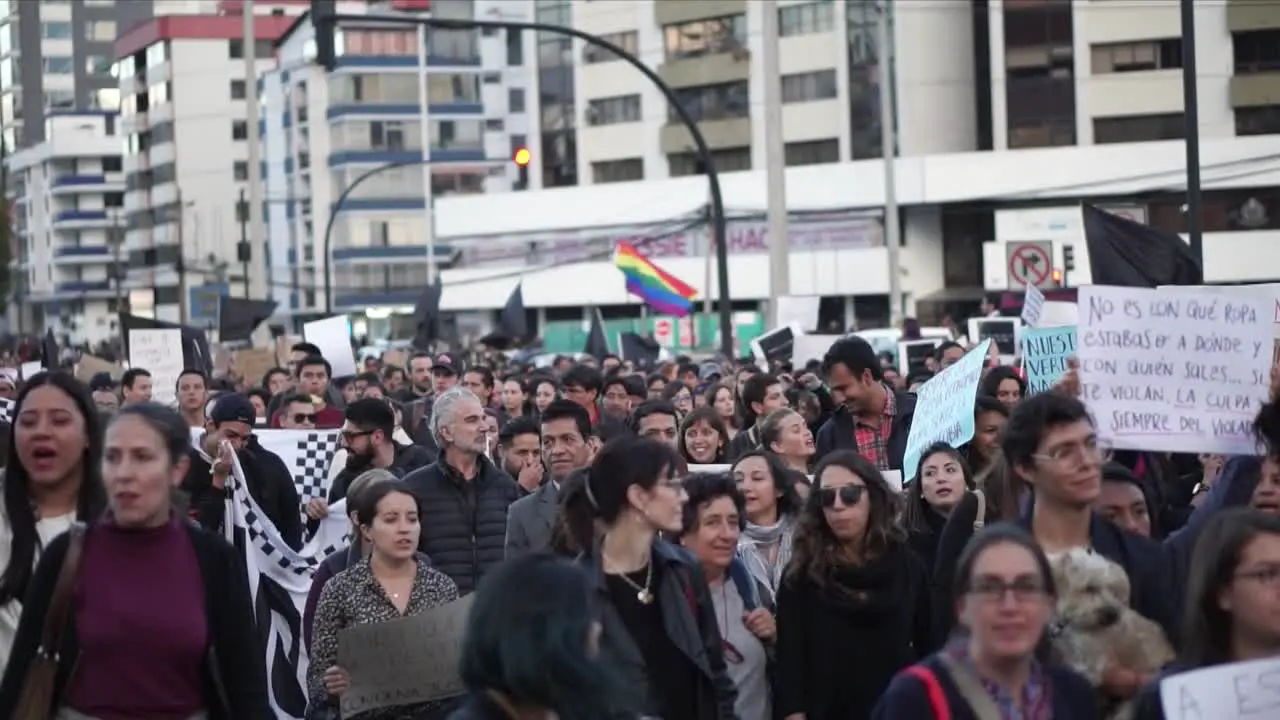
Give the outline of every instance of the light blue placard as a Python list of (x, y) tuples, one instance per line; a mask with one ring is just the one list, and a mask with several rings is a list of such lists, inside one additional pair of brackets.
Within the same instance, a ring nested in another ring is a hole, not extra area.
[(1077, 330), (1075, 325), (1046, 328), (1024, 328), (1022, 336), (1022, 361), (1027, 383), (1027, 394), (1032, 395), (1042, 393), (1054, 385), (1066, 372), (1068, 358), (1075, 354)]
[(945, 442), (955, 448), (970, 440), (975, 432), (974, 406), (977, 391), (991, 342), (989, 338), (969, 351), (964, 357), (920, 387), (916, 407), (906, 445), (902, 471), (903, 481), (907, 482), (914, 477), (923, 451), (935, 443)]

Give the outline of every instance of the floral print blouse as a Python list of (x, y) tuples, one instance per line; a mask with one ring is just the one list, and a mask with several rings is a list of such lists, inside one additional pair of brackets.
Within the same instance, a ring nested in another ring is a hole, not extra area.
[[(419, 558), (405, 614), (400, 613), (372, 573), (368, 558), (333, 577), (324, 586), (317, 605), (308, 671), (309, 704), (314, 707), (328, 706), (337, 708), (337, 699), (328, 695), (323, 680), (324, 671), (336, 664), (339, 634), (345, 628), (360, 624), (377, 623), (414, 615), (459, 599), (459, 593), (454, 581)], [(440, 703), (433, 702), (371, 710), (356, 716), (359, 720), (408, 720), (439, 707)]]
[(1033, 662), (1031, 672), (1020, 693), (1020, 697), (1015, 697), (999, 685), (982, 676), (968, 655), (966, 642), (953, 640), (944, 651), (971, 671), (980, 681), (983, 688), (999, 710), (1001, 720), (1052, 720), (1052, 706), (1049, 683), (1040, 663)]

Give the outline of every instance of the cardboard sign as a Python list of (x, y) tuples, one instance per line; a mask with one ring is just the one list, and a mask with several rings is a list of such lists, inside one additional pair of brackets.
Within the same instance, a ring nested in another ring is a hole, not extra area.
[(263, 348), (246, 348), (236, 352), (232, 364), (232, 368), (236, 375), (251, 385), (257, 385), (269, 370), (276, 367), (276, 354), (273, 349)]
[(92, 355), (81, 355), (75, 369), (75, 377), (82, 382), (88, 383), (98, 372), (107, 372), (115, 382), (119, 382), (125, 370), (120, 364), (112, 363)]

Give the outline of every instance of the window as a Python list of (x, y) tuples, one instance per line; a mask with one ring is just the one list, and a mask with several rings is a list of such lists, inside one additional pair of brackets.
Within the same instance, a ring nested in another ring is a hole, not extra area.
[(1183, 113), (1148, 115), (1094, 119), (1094, 144), (1101, 144), (1183, 139), (1185, 135), (1185, 122)]
[(112, 63), (109, 57), (101, 56), (89, 56), (85, 62), (85, 70), (88, 75), (93, 76), (106, 76), (110, 74)]
[(666, 59), (674, 60), (713, 54), (745, 50), (747, 39), (747, 25), (745, 15), (739, 14), (721, 18), (693, 21), (664, 27)]
[(506, 32), (506, 65), (512, 67), (519, 67), (523, 65), (523, 31), (509, 28)]
[(117, 156), (102, 157), (102, 168), (104, 173), (113, 173), (122, 171), (122, 158)]
[(586, 110), (586, 120), (588, 125), (595, 126), (641, 121), (641, 100), (639, 94), (590, 100)]
[(72, 109), (75, 105), (75, 95), (73, 91), (61, 90), (53, 90), (44, 92), (44, 101), (46, 109)]
[(71, 26), (70, 22), (52, 21), (41, 22), (42, 37), (48, 39), (67, 39), (71, 37)]
[(244, 100), (246, 97), (246, 82), (243, 80), (232, 80), (230, 83), (230, 96), (232, 100)]
[[(751, 147), (739, 147), (711, 151), (711, 158), (718, 173), (738, 171), (751, 169)], [(676, 177), (703, 174), (705, 170), (694, 153), (682, 153), (668, 155), (670, 177)]]
[[(117, 29), (115, 21), (111, 20), (92, 20), (85, 23), (85, 35), (88, 40), (106, 42), (112, 42), (116, 39)], [(68, 33), (65, 37), (69, 37), (70, 33), (69, 24), (67, 29)]]
[(232, 38), (228, 40), (228, 54), (230, 59), (242, 59), (244, 56), (244, 46), (242, 38)]
[(1035, 147), (1068, 146), (1076, 144), (1075, 93), (1075, 82), (1072, 76), (1061, 77), (1042, 75), (1038, 77), (1009, 77), (1006, 82), (1008, 117), (1008, 144), (1011, 149)]
[(1235, 115), (1236, 135), (1243, 136), (1269, 134), (1280, 134), (1280, 105), (1258, 107), (1236, 108)]
[[(428, 78), (428, 94), (430, 103), (481, 103), (480, 78), (473, 73), (429, 73)], [(399, 78), (395, 75), (369, 76), (365, 90), (376, 93), (383, 102), (405, 101), (417, 104), (419, 93), (417, 75), (402, 74)], [(375, 100), (372, 96), (365, 100)]]
[[(628, 31), (614, 34), (602, 35), (601, 38), (616, 45), (621, 49), (633, 55), (638, 54), (638, 31)], [(584, 48), (584, 63), (593, 64), (620, 60), (618, 56), (612, 52), (597, 46), (588, 44)]]
[(835, 139), (789, 143), (785, 144), (785, 166), (799, 166), (839, 162), (839, 141)]
[(505, 121), (501, 118), (494, 118), (492, 119), (486, 119), (484, 125), (486, 131), (503, 131), (505, 127)]
[(247, 181), (249, 178), (249, 169), (247, 161), (235, 161), (233, 164), (233, 176), (235, 181)]
[(1233, 33), (1233, 50), (1234, 68), (1236, 73), (1256, 73), (1280, 70), (1280, 30), (1270, 29), (1250, 32)]
[(1098, 74), (1136, 72), (1164, 69), (1182, 68), (1182, 45), (1181, 38), (1168, 39), (1140, 42), (1117, 43), (1094, 45), (1091, 50), (1092, 72)]
[(43, 58), (43, 69), (46, 74), (73, 74), (74, 66), (73, 58), (52, 56)]
[(643, 180), (643, 161), (640, 157), (621, 160), (591, 163), (593, 183), (598, 184)]
[(369, 124), (369, 147), (377, 149), (384, 149), (394, 151), (405, 150), (405, 136), (403, 123), (399, 121), (374, 121)]
[(778, 10), (778, 24), (779, 36), (784, 37), (829, 32), (834, 29), (834, 3), (830, 0), (821, 1), (783, 7)]
[(508, 91), (508, 111), (514, 113), (523, 113), (526, 109), (526, 101), (524, 88), (510, 88)]
[[(676, 94), (681, 104), (689, 113), (694, 121), (713, 120), (748, 116), (750, 111), (749, 86), (747, 80), (730, 83), (677, 89)], [(677, 121), (680, 117), (672, 107), (669, 111), (669, 120)]]
[(484, 125), (482, 121), (474, 120), (445, 120), (431, 122), (431, 140), (433, 149), (452, 150), (482, 150), (484, 145), (483, 140)]
[(834, 69), (782, 76), (781, 81), (782, 103), (795, 103), (835, 98), (837, 94), (836, 82), (836, 71)]
[(233, 140), (238, 141), (246, 140), (248, 135), (247, 122), (243, 120), (236, 120), (232, 122), (232, 136)]

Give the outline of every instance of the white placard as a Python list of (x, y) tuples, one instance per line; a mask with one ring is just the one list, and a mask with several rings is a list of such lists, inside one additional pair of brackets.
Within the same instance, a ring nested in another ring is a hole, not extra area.
[(317, 346), (332, 368), (332, 378), (355, 376), (358, 372), (354, 352), (351, 346), (351, 333), (350, 320), (345, 314), (321, 320), (305, 323), (303, 329), (304, 340)]
[[(1260, 284), (1236, 286), (1190, 286), (1208, 293), (1221, 294), (1257, 294), (1273, 305), (1274, 328), (1273, 364), (1280, 364), (1280, 283), (1260, 283)], [(1178, 286), (1163, 286), (1157, 289), (1164, 289)]]
[(1075, 303), (1058, 301), (1045, 301), (1043, 305), (1037, 327), (1046, 328), (1057, 327), (1074, 326), (1078, 324), (1078, 308)]
[(972, 318), (968, 319), (968, 339), (971, 347), (975, 347), (987, 339), (991, 339), (994, 347), (991, 354), (998, 357), (1002, 364), (1009, 365), (1013, 363), (1019, 347), (1022, 322), (1020, 318), (1006, 317), (994, 317)]
[(783, 359), (789, 358), (794, 348), (795, 339), (803, 336), (803, 332), (798, 325), (792, 324), (779, 327), (762, 334), (749, 342), (752, 353), (762, 369), (769, 370), (771, 355)]
[(1272, 354), (1272, 307), (1258, 295), (1224, 295), (1183, 288), (1154, 289), (1088, 286), (1080, 289), (1077, 344), (1083, 398), (1096, 419), (1099, 435), (1118, 449), (1191, 453), (1254, 454), (1258, 448), (1249, 427), (1267, 395)]
[(1035, 285), (1027, 285), (1021, 317), (1024, 325), (1033, 328), (1038, 327), (1044, 310), (1045, 297), (1042, 291)]
[(1169, 675), (1160, 681), (1160, 699), (1164, 717), (1170, 720), (1258, 720), (1276, 717), (1280, 710), (1280, 667), (1280, 659), (1273, 658), (1220, 665)]
[(814, 332), (818, 330), (821, 297), (817, 296), (799, 296), (790, 295), (778, 297), (777, 319), (778, 328), (789, 325), (795, 325), (805, 332)]
[(143, 369), (150, 373), (152, 382), (152, 398), (155, 402), (170, 406), (176, 404), (176, 383), (185, 367), (181, 329), (129, 329), (128, 347), (130, 367)]
[(837, 341), (845, 337), (841, 335), (816, 335), (806, 334), (795, 337), (793, 344), (792, 355), (793, 365), (800, 368), (810, 360), (822, 360), (829, 348)]
[(23, 381), (28, 380), (35, 375), (45, 370), (44, 365), (42, 361), (31, 361), (22, 363), (20, 367), (20, 376)]

